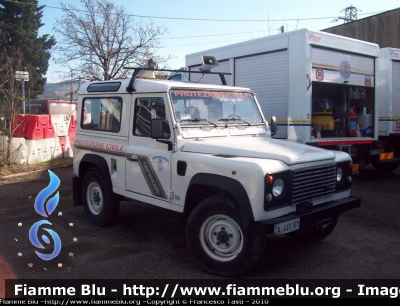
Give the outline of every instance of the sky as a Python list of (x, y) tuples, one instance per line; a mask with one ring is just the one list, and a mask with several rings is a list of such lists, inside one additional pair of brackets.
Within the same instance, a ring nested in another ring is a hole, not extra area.
[[(107, 0), (119, 6), (123, 6), (127, 14), (135, 15), (134, 21), (152, 22), (156, 25), (165, 27), (169, 31), (159, 40), (163, 46), (158, 55), (174, 57), (167, 63), (170, 69), (178, 69), (185, 66), (185, 55), (209, 49), (262, 37), (279, 34), (282, 25), (285, 32), (305, 28), (312, 30), (320, 30), (343, 24), (343, 19), (337, 19), (345, 16), (345, 8), (352, 6), (357, 8), (357, 20), (373, 15), (399, 8), (400, 4), (398, 0), (367, 1), (363, 0), (309, 0), (305, 1), (295, 0), (203, 0), (199, 1), (187, 0)], [(57, 20), (62, 18), (61, 3), (74, 5), (82, 8), (79, 0), (38, 0), (39, 5), (44, 5), (42, 22), (44, 26), (39, 29), (39, 35), (50, 34), (59, 39), (53, 29)], [(49, 68), (46, 76), (48, 82), (52, 83), (66, 81), (64, 74), (74, 67), (59, 66), (50, 58)]]

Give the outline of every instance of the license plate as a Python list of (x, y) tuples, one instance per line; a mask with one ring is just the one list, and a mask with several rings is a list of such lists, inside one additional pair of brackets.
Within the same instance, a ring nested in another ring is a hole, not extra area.
[(377, 155), (381, 153), (383, 153), (383, 149), (373, 149), (371, 150), (370, 151), (370, 155)]
[(287, 221), (280, 223), (274, 225), (274, 234), (285, 234), (299, 229), (300, 225), (300, 218), (296, 218), (298, 219), (295, 219)]

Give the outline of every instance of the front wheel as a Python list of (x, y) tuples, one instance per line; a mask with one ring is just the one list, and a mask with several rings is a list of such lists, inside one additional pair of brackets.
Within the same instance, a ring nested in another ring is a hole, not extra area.
[(87, 216), (92, 223), (99, 226), (106, 226), (114, 222), (118, 214), (120, 205), (118, 197), (112, 191), (107, 189), (103, 178), (101, 174), (98, 170), (91, 170), (86, 175), (83, 181), (83, 188), (82, 192), (84, 209)]
[(193, 211), (189, 217), (186, 228), (186, 237), (188, 248), (201, 268), (208, 273), (225, 277), (235, 277), (243, 274), (247, 272), (258, 263), (261, 258), (265, 245), (265, 237), (261, 230), (257, 230), (256, 224), (250, 222), (243, 219), (235, 208), (234, 202), (225, 196), (213, 196), (202, 201)]

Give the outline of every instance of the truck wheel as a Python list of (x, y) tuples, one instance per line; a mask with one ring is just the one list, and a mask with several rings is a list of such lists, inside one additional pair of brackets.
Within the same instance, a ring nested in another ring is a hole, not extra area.
[(334, 230), (336, 227), (339, 217), (340, 216), (337, 216), (333, 217), (329, 224), (327, 224), (324, 226), (319, 227), (315, 230), (306, 234), (300, 234), (296, 232), (291, 233), (287, 234), (288, 237), (292, 238), (306, 242), (317, 242), (322, 240), (329, 236)]
[(87, 216), (92, 223), (99, 226), (106, 226), (114, 222), (119, 212), (120, 203), (116, 194), (106, 188), (106, 185), (102, 176), (98, 170), (91, 170), (86, 175), (83, 181), (83, 189), (82, 193), (83, 199), (83, 205)]
[(186, 228), (186, 238), (188, 247), (198, 265), (208, 273), (225, 277), (235, 277), (244, 274), (257, 264), (261, 258), (265, 245), (265, 236), (262, 231), (256, 228), (256, 224), (243, 219), (235, 208), (234, 202), (225, 196), (213, 196), (202, 201), (193, 211), (189, 216)]
[(397, 169), (400, 163), (400, 162), (393, 162), (385, 164), (379, 164), (375, 161), (371, 161), (372, 164), (375, 169), (380, 172), (388, 173), (393, 171)]

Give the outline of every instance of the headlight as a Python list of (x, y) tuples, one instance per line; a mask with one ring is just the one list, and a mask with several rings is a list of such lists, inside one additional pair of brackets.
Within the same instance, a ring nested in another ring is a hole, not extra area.
[(336, 178), (337, 182), (340, 182), (342, 180), (343, 176), (343, 169), (340, 167), (338, 167), (337, 170)]
[(280, 178), (279, 178), (274, 181), (272, 189), (272, 192), (275, 197), (278, 197), (283, 193), (284, 189), (284, 181)]
[(337, 164), (336, 175), (336, 193), (339, 192), (350, 189), (352, 184), (352, 162), (348, 161), (342, 161), (344, 162), (340, 162)]

